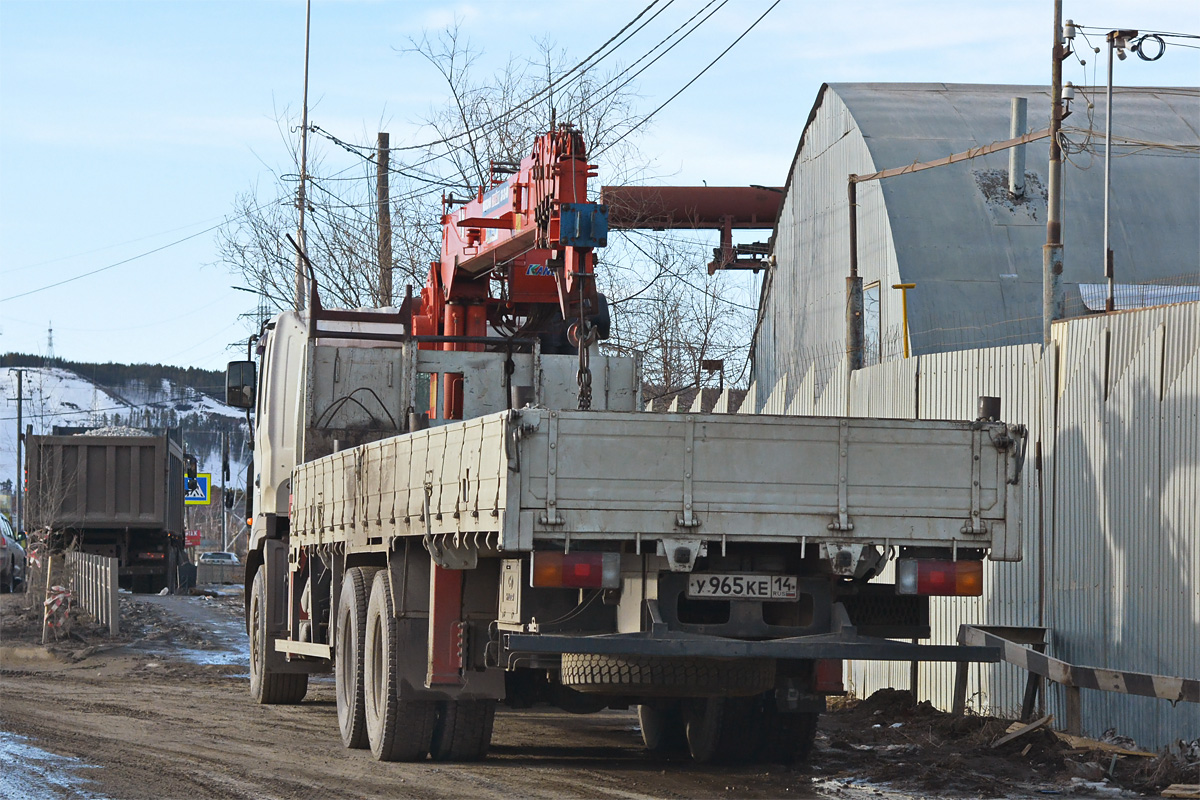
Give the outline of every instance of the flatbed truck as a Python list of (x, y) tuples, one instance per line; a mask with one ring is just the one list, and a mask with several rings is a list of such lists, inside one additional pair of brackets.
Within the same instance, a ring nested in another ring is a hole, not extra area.
[[(259, 703), (300, 703), (311, 673), (334, 672), (341, 740), (384, 761), (476, 760), (487, 753), (496, 706), (550, 704), (575, 713), (636, 707), (646, 747), (687, 750), (699, 762), (797, 761), (808, 755), (827, 696), (843, 693), (844, 660), (997, 661), (996, 648), (928, 644), (930, 597), (982, 595), (985, 558), (1010, 562), (1021, 558), (1020, 479), (1026, 431), (993, 419), (940, 421), (646, 412), (638, 359), (601, 354), (607, 310), (591, 281), (591, 248), (604, 243), (603, 207), (587, 205), (566, 177), (589, 173), (578, 136), (565, 125), (546, 135), (513, 175), (444, 217), (443, 254), (419, 300), (410, 295), (399, 309), (322, 309), (314, 280), (305, 311), (286, 311), (264, 327), (254, 359), (229, 365), (227, 402), (254, 411), (253, 510), (245, 578), (252, 693)], [(890, 563), (894, 580), (878, 580)]]

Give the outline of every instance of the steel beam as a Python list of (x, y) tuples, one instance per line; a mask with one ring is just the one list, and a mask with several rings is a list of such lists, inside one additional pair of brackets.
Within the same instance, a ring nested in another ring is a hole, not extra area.
[(832, 634), (752, 641), (677, 632), (659, 634), (643, 633), (583, 636), (516, 634), (503, 634), (503, 644), (509, 651), (535, 653), (579, 653), (638, 656), (667, 656), (713, 658), (757, 657), (762, 658), (902, 661), (993, 662), (1001, 660), (1003, 650), (997, 646), (920, 645), (878, 638), (853, 635)]
[(682, 228), (721, 229), (727, 226), (736, 229), (769, 229), (774, 227), (784, 195), (782, 188), (753, 186), (739, 187), (718, 187), (604, 186), (601, 202), (609, 207), (609, 225), (611, 229), (659, 229)]

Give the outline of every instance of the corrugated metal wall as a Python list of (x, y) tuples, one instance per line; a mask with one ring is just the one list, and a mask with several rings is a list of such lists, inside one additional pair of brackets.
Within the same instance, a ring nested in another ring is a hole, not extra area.
[[(779, 262), (769, 273), (770, 284), (755, 341), (755, 377), (760, 386), (758, 411), (781, 375), (789, 373), (794, 387), (812, 365), (815, 391), (822, 391), (828, 382), (838, 383), (836, 372), (844, 350), (844, 303), (849, 261), (847, 182), (850, 173), (870, 173), (877, 170), (866, 144), (850, 112), (834, 92), (824, 89), (789, 174), (789, 185), (780, 214), (774, 251)], [(900, 281), (882, 189), (876, 182), (859, 185), (857, 198), (860, 269), (865, 285), (879, 280), (885, 288)], [(881, 328), (887, 331), (890, 320), (899, 320), (899, 293), (886, 288), (881, 294)], [(894, 355), (901, 342), (885, 341), (884, 356)]]
[[(1055, 651), (1070, 662), (1189, 677), (1200, 677), (1200, 304), (1191, 303), (1055, 325), (1064, 367), (1060, 372), (1055, 468), (1057, 479), (1047, 572), (1052, 590), (1047, 595), (1047, 620), (1053, 628)], [(1200, 707), (1104, 693), (1083, 692), (1084, 723), (1100, 730), (1112, 726), (1150, 746), (1200, 735)]]
[[(1195, 678), (1200, 676), (1200, 304), (1185, 304), (1055, 324), (1056, 348), (1044, 356), (1039, 345), (1022, 345), (939, 354), (886, 363), (847, 375), (844, 362), (821, 390), (815, 386), (813, 366), (790, 380), (797, 386), (786, 413), (933, 419), (972, 419), (979, 395), (1000, 396), (1005, 420), (1029, 426), (1031, 444), (1022, 478), (1024, 559), (1018, 564), (987, 562), (985, 598), (936, 601), (932, 605), (933, 642), (953, 643), (960, 623), (1050, 627), (1052, 654), (1073, 663)], [(1095, 735), (1112, 726), (1147, 747), (1159, 747), (1175, 739), (1200, 737), (1200, 706), (1084, 690), (1083, 719), (1086, 732)], [(979, 665), (970, 668), (969, 704), (978, 711), (1013, 716), (1020, 707), (1026, 673), (1007, 665)], [(863, 696), (881, 687), (909, 687), (909, 665), (857, 662), (848, 666), (847, 683)], [(919, 696), (947, 709), (952, 699), (953, 665), (921, 666)], [(1048, 709), (1065, 720), (1062, 695), (1055, 687), (1048, 696)]]

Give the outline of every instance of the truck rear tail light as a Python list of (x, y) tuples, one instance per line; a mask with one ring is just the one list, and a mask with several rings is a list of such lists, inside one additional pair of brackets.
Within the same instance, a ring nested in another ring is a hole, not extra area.
[(566, 554), (554, 552), (533, 552), (531, 556), (531, 586), (537, 588), (618, 588), (620, 584), (620, 555), (616, 553), (584, 552)]
[(137, 558), (145, 560), (161, 560), (165, 558), (165, 554), (160, 552), (144, 552), (137, 554)]
[(844, 693), (843, 676), (843, 661), (836, 659), (822, 659), (815, 662), (813, 685), (813, 691), (821, 693)]
[(983, 584), (983, 562), (976, 560), (962, 560), (958, 561), (913, 559), (899, 559), (896, 565), (896, 593), (904, 595), (958, 596), (981, 596)]

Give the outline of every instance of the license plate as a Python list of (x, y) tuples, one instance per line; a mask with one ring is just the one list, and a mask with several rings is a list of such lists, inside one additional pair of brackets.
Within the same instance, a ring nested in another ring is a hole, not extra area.
[(794, 600), (798, 599), (798, 580), (796, 576), (766, 575), (740, 573), (727, 574), (699, 573), (689, 576), (687, 588), (687, 597), (697, 599), (741, 599), (775, 601)]

